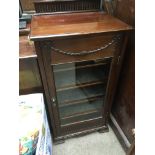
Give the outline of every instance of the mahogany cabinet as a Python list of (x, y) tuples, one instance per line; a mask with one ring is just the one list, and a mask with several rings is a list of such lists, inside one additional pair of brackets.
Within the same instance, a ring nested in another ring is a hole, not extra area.
[(40, 69), (47, 102), (46, 106), (49, 114), (49, 118), (52, 128), (54, 141), (63, 140), (69, 137), (88, 133), (94, 131), (104, 132), (108, 130), (107, 124), (112, 103), (123, 58), (126, 45), (128, 38), (128, 34), (132, 27), (113, 17), (103, 12), (87, 12), (83, 13), (71, 13), (44, 15), (36, 15), (32, 17), (30, 39), (34, 41)]

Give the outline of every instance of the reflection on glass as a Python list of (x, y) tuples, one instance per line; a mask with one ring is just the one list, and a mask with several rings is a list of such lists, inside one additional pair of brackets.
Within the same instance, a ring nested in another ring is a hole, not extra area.
[(102, 116), (101, 111), (103, 105), (106, 88), (108, 76), (110, 65), (110, 59), (105, 61), (103, 60), (90, 61), (71, 63), (57, 65), (53, 65), (54, 76), (57, 95), (57, 99), (59, 108), (59, 113), (62, 125), (72, 123), (79, 121), (87, 120)]

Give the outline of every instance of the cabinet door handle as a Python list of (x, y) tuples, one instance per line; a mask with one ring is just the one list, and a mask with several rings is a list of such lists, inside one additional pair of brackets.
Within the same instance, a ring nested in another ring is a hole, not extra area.
[(57, 98), (53, 97), (51, 99), (53, 105), (56, 106), (56, 99)]

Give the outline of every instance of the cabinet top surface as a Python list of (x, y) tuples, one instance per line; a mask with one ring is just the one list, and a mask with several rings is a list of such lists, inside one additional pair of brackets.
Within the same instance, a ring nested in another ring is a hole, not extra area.
[(31, 26), (30, 39), (35, 41), (36, 40), (51, 38), (55, 38), (65, 36), (63, 37), (88, 34), (90, 34), (101, 33), (128, 30), (132, 29), (132, 27), (116, 18), (113, 17), (105, 13), (101, 12), (88, 12), (86, 13), (75, 13), (48, 15), (36, 15), (32, 17)]

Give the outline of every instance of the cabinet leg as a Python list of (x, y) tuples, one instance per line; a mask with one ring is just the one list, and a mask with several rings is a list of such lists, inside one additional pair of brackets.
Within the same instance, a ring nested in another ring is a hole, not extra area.
[(98, 130), (99, 133), (102, 133), (109, 132), (109, 130), (108, 126), (106, 126)]

